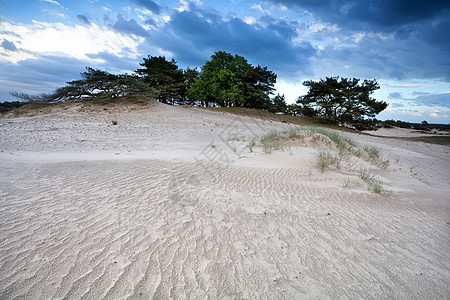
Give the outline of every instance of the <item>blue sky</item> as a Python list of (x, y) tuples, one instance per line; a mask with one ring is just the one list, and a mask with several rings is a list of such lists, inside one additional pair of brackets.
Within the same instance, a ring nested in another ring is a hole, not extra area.
[(49, 92), (71, 80), (78, 79), (87, 65), (114, 73), (131, 73), (138, 68), (143, 57), (163, 55), (176, 60), (181, 68), (202, 66), (215, 51), (223, 50), (243, 56), (255, 65), (265, 66), (278, 74), (277, 92), (285, 95), (290, 104), (307, 91), (301, 82), (309, 79), (318, 80), (327, 76), (357, 77), (363, 79), (376, 79), (382, 88), (373, 95), (376, 99), (386, 101), (391, 105), (377, 117), (383, 119), (398, 119), (417, 122), (425, 120), (431, 123), (450, 123), (450, 1), (348, 0), (273, 0), (267, 1), (225, 0), (219, 1), (189, 0), (79, 0), (75, 1), (53, 0), (0, 0), (0, 100), (12, 100), (9, 91), (32, 93)]

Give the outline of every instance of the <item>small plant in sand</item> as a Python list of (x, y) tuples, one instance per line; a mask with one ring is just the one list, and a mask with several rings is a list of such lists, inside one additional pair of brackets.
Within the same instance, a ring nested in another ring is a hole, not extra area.
[(390, 196), (392, 193), (393, 192), (385, 188), (383, 182), (379, 180), (374, 180), (368, 184), (368, 189), (375, 193), (380, 194), (386, 196)]
[(351, 181), (348, 177), (344, 180), (343, 185), (344, 188), (349, 188), (351, 183)]
[(367, 152), (369, 156), (372, 160), (376, 160), (376, 159), (380, 158), (381, 154), (380, 150), (377, 147), (373, 146), (364, 146), (363, 149)]
[(290, 139), (293, 139), (302, 137), (302, 135), (300, 134), (298, 129), (296, 128), (292, 128), (288, 130), (288, 135)]
[(117, 121), (113, 120), (112, 123), (112, 125), (117, 125), (119, 123)]
[(366, 169), (361, 169), (360, 172), (359, 177), (367, 183), (367, 189), (371, 191), (378, 194), (382, 194), (388, 197), (391, 193), (391, 191), (387, 190), (384, 186), (383, 182), (382, 181), (375, 178), (375, 175), (370, 172), (370, 170)]
[(274, 150), (278, 150), (282, 149), (281, 144), (283, 140), (282, 133), (277, 131), (271, 131), (270, 133), (260, 139), (260, 142), (263, 148), (264, 153), (268, 153), (269, 154)]
[(339, 165), (339, 158), (334, 155), (329, 151), (325, 150), (320, 150), (317, 154), (316, 160), (317, 164), (322, 172), (331, 165), (336, 165), (337, 168)]
[(366, 182), (370, 182), (374, 180), (375, 178), (375, 177), (371, 172), (369, 169), (363, 168), (359, 170), (359, 177)]
[(376, 180), (375, 180), (369, 184), (369, 189), (378, 194), (380, 194), (382, 193), (384, 189), (382, 183), (380, 181)]
[(256, 143), (255, 139), (251, 139), (248, 143), (248, 147), (250, 152), (253, 152), (253, 148), (256, 144)]

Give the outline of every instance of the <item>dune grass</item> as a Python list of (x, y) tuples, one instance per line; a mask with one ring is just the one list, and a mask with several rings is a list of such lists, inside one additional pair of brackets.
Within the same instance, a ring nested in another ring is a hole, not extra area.
[(384, 184), (381, 180), (377, 179), (373, 173), (368, 169), (364, 168), (362, 168), (359, 173), (359, 177), (367, 183), (367, 189), (375, 193), (380, 194), (387, 196), (388, 196), (392, 193), (390, 190), (386, 189)]
[(317, 164), (322, 172), (331, 165), (335, 165), (338, 170), (340, 167), (340, 158), (329, 151), (325, 150), (319, 150), (316, 159)]
[[(360, 146), (356, 141), (337, 132), (329, 130), (325, 128), (318, 127), (302, 126), (279, 131), (272, 131), (260, 138), (258, 143), (253, 139), (251, 144), (247, 145), (252, 153), (255, 146), (261, 146), (264, 153), (269, 154), (276, 150), (283, 150), (287, 148), (291, 149), (291, 145), (297, 143), (312, 143), (318, 148), (316, 158), (316, 164), (322, 173), (329, 169), (340, 169), (344, 166), (351, 171), (355, 170), (358, 159), (361, 159), (377, 167), (386, 168), (389, 162), (383, 161), (380, 149), (372, 145)], [(364, 168), (360, 168), (358, 176), (367, 183), (368, 189), (375, 193), (386, 195), (390, 193), (384, 186), (383, 182), (377, 179), (370, 169)], [(349, 181), (345, 182), (344, 187), (349, 188)], [(358, 157), (355, 159), (350, 159), (353, 157)]]
[(252, 138), (248, 143), (248, 145), (247, 145), (251, 153), (252, 151), (253, 153), (253, 147), (255, 147), (256, 143), (256, 142), (255, 138)]
[(260, 139), (260, 143), (263, 148), (264, 153), (268, 153), (268, 154), (272, 153), (273, 150), (278, 150), (282, 149), (282, 143), (284, 139), (283, 134), (283, 132), (275, 131), (271, 131), (271, 132), (264, 136)]
[(330, 144), (331, 147), (334, 142), (334, 146), (338, 149), (340, 157), (359, 151), (357, 143), (355, 141), (336, 132), (328, 130), (324, 128), (304, 126), (302, 127), (296, 127), (280, 131), (272, 131), (261, 138), (260, 143), (263, 147), (265, 153), (270, 153), (274, 150), (278, 150), (283, 149), (286, 144), (291, 140), (303, 140), (307, 137), (311, 137), (314, 143), (321, 141)]

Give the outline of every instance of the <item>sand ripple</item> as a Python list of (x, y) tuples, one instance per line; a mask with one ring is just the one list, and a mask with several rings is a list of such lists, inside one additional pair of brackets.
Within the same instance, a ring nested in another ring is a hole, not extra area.
[(448, 298), (449, 269), (448, 227), (404, 200), (383, 197), (366, 191), (349, 190), (337, 185), (324, 189), (318, 175), (295, 169), (262, 169), (233, 165), (225, 169), (210, 168), (207, 174), (202, 167), (192, 163), (149, 160), (133, 161), (66, 162), (34, 165), (24, 163), (21, 170), (4, 168), (2, 172), (0, 215), (0, 299), (155, 299), (248, 298), (276, 299), (321, 298), (425, 299)]

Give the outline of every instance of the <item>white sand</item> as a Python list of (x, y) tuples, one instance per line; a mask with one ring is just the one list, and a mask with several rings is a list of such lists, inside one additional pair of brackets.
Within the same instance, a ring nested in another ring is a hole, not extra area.
[[(320, 172), (315, 163), (316, 148), (300, 146), (266, 155), (257, 147), (251, 154), (246, 146), (251, 138), (289, 125), (199, 110), (155, 104), (148, 109), (122, 112), (117, 109), (94, 114), (70, 109), (33, 117), (0, 120), (0, 299), (206, 299), (356, 299), (449, 299), (450, 270), (449, 213), (450, 147), (353, 134), (348, 134), (361, 144), (378, 146), (390, 164), (387, 169), (370, 167), (392, 193), (388, 196), (370, 192), (355, 171), (345, 169)], [(230, 136), (244, 136), (246, 141), (228, 141)], [(117, 120), (119, 125), (111, 126), (111, 120)]]

